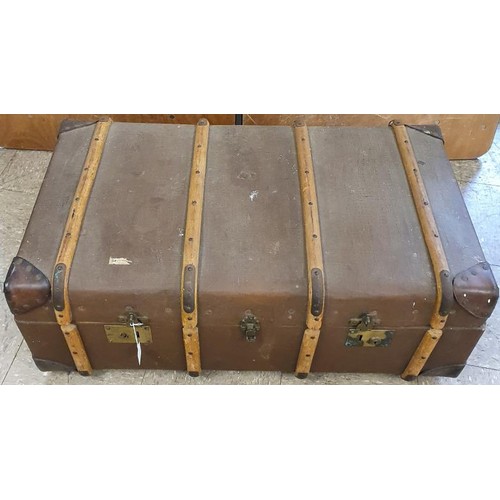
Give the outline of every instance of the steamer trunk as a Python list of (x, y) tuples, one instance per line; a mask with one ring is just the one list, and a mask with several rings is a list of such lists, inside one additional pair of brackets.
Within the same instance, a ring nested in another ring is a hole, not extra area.
[[(294, 371), (305, 328), (308, 293), (308, 275), (296, 149), (292, 127), (210, 126), (209, 133), (198, 277), (198, 321), (202, 370), (265, 370)], [(321, 333), (311, 371), (402, 373), (429, 326), (437, 290), (431, 263), (393, 132), (388, 128), (308, 127), (314, 167), (324, 263), (325, 301)], [(134, 342), (110, 342), (105, 326), (118, 325), (131, 309), (150, 329), (152, 342), (142, 344), (141, 368), (185, 370), (186, 362), (182, 333), (180, 292), (184, 239), (195, 126), (181, 125), (113, 123), (108, 135), (78, 241), (69, 280), (72, 313), (93, 369), (139, 368)], [(18, 325), (40, 369), (74, 369), (73, 359), (55, 318), (50, 283), (66, 220), (96, 124), (65, 122), (23, 240), (6, 280), (6, 294)], [(455, 283), (455, 295), (461, 297), (461, 273), (476, 265), (484, 266), (484, 281), (467, 289), (468, 300), (454, 301), (442, 337), (425, 366), (425, 372), (456, 377), (482, 334), (484, 321), (494, 308), (499, 291), (489, 270), (436, 128), (407, 128)], [(369, 313), (379, 329), (391, 333), (386, 345), (368, 346), (351, 345), (347, 335), (353, 331), (353, 319)], [(239, 324), (251, 312), (261, 323), (255, 342), (248, 342)], [(14, 277), (24, 271), (24, 281)]]

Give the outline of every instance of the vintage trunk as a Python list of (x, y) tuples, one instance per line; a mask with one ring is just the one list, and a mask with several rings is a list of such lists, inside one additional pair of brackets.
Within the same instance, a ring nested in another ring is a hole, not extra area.
[[(5, 282), (5, 295), (37, 364), (42, 370), (139, 368), (135, 331), (141, 336), (141, 368), (187, 370), (195, 374), (202, 370), (277, 370), (305, 376), (309, 372), (377, 372), (402, 374), (417, 353), (420, 365), (412, 375), (422, 372), (456, 377), (481, 335), (485, 319), (493, 312), (499, 290), (483, 254), (436, 127), (343, 128), (335, 127), (226, 126), (110, 123), (65, 122), (23, 240)], [(433, 242), (425, 238), (426, 216), (435, 219), (434, 239), (441, 244), (449, 277), (437, 278)], [(433, 322), (438, 305), (444, 326), (441, 339)], [(425, 194), (412, 192), (412, 174), (422, 180)], [(83, 178), (97, 169), (94, 183)], [(64, 248), (76, 244), (74, 256)], [(431, 342), (430, 350), (420, 343)]]

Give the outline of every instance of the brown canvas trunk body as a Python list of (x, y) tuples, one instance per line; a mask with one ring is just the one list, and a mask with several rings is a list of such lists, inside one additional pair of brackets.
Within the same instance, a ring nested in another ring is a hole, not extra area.
[[(209, 132), (198, 285), (198, 320), (202, 370), (276, 370), (293, 373), (304, 333), (307, 303), (307, 267), (295, 140), (292, 127), (211, 126)], [(402, 373), (429, 326), (437, 288), (429, 257), (394, 135), (390, 128), (309, 127), (321, 229), (326, 293), (321, 335), (310, 371)], [(187, 369), (182, 334), (180, 292), (186, 211), (195, 127), (190, 125), (112, 123), (88, 205), (70, 275), (69, 288), (73, 314), (93, 369), (139, 368), (135, 343), (109, 343), (104, 325), (115, 325), (131, 307), (151, 329), (152, 343), (142, 345), (142, 369)], [(68, 213), (96, 125), (76, 123), (63, 128), (18, 254), (50, 281)], [(485, 260), (437, 130), (430, 135), (413, 128), (408, 129), (453, 277)], [(480, 318), (455, 301), (442, 338), (425, 365), (425, 372), (456, 376), (482, 334), (484, 321), (495, 305), (498, 291), (494, 279), (469, 291), (469, 301), (483, 304)], [(40, 369), (58, 369), (75, 366), (56, 319), (48, 288), (27, 305), (10, 302), (17, 323)], [(351, 319), (375, 312), (381, 329), (393, 331), (391, 344), (377, 347), (345, 346)], [(247, 342), (239, 323), (249, 311), (258, 318), (261, 327), (255, 342)], [(27, 296), (34, 284), (28, 278), (24, 284), (10, 283), (11, 296)]]

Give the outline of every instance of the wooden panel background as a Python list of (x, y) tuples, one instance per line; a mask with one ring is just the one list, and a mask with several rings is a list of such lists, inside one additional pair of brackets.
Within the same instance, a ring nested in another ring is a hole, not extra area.
[(302, 119), (308, 126), (387, 126), (390, 121), (395, 119), (407, 124), (436, 124), (440, 126), (445, 142), (445, 148), (450, 159), (469, 159), (476, 158), (487, 152), (491, 146), (499, 120), (500, 115), (488, 114), (476, 115), (458, 114), (454, 115), (438, 114), (423, 114), (419, 115), (403, 114), (349, 115), (317, 114), (251, 114), (246, 114), (243, 121), (244, 125), (280, 125), (291, 126), (296, 119)]
[(182, 124), (196, 124), (201, 117), (207, 118), (212, 125), (227, 125), (234, 124), (234, 114), (228, 114), (127, 114), (113, 114), (109, 115), (97, 114), (46, 114), (14, 115), (0, 114), (0, 146), (5, 148), (43, 150), (53, 150), (55, 146), (58, 132), (61, 121), (65, 118), (86, 121), (94, 121), (103, 116), (110, 116), (114, 121), (121, 122), (161, 123)]

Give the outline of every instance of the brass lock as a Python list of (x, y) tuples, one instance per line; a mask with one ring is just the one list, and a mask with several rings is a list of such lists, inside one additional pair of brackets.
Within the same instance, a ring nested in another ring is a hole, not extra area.
[(349, 322), (350, 328), (345, 343), (345, 347), (385, 347), (389, 346), (395, 333), (392, 331), (374, 328), (380, 324), (380, 322), (375, 313), (365, 313), (359, 316), (361, 317), (351, 319)]
[(145, 316), (138, 315), (132, 308), (128, 307), (127, 306), (125, 314), (119, 316), (118, 319), (119, 324), (108, 324), (103, 326), (108, 340), (111, 343), (136, 343), (134, 328), (137, 333), (138, 340), (142, 344), (148, 344), (152, 343), (152, 335), (151, 328), (143, 323), (149, 319)]

